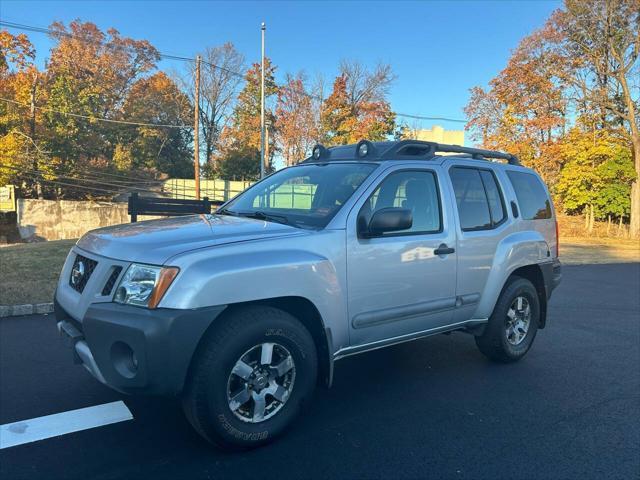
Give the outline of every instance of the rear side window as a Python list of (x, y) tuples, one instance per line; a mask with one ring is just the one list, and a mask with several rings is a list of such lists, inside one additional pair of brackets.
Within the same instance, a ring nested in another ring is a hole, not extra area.
[(502, 196), (494, 176), (490, 171), (464, 167), (455, 167), (450, 170), (450, 175), (454, 190), (462, 231), (468, 231), (489, 229), (493, 228), (505, 220), (506, 216)]
[(545, 189), (539, 178), (535, 175), (528, 173), (513, 171), (507, 171), (507, 174), (514, 188), (518, 201), (523, 219), (527, 220), (546, 219), (551, 218), (551, 203), (548, 197)]

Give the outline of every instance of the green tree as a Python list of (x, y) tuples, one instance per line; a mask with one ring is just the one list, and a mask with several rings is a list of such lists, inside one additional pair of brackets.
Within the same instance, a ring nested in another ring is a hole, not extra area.
[[(183, 128), (135, 126), (124, 126), (121, 130), (113, 157), (116, 168), (121, 170), (142, 169), (155, 170), (176, 177), (190, 177), (193, 172), (193, 156), (190, 144), (193, 140), (191, 131)], [(134, 118), (140, 122), (164, 125), (178, 125), (190, 124), (193, 108), (188, 98), (166, 74), (160, 72), (151, 76), (140, 79), (132, 87), (124, 104), (123, 111), (126, 118)]]
[(559, 150), (564, 163), (555, 189), (565, 211), (572, 213), (586, 212), (592, 206), (596, 218), (604, 219), (609, 215), (617, 217), (628, 217), (631, 208), (630, 195), (631, 185), (636, 177), (630, 149), (621, 141), (605, 131), (586, 132), (574, 127), (563, 142)]
[(147, 41), (122, 37), (116, 29), (109, 29), (105, 34), (95, 25), (89, 22), (84, 23), (77, 20), (70, 23), (68, 28), (60, 22), (52, 24), (52, 38), (57, 42), (52, 50), (47, 72), (48, 84), (48, 111), (46, 115), (46, 127), (51, 134), (48, 141), (48, 150), (65, 161), (64, 174), (80, 174), (86, 166), (99, 167), (112, 167), (112, 160), (123, 125), (90, 120), (63, 114), (70, 113), (114, 120), (126, 120), (123, 109), (134, 84), (155, 68), (160, 53)]
[(259, 179), (260, 173), (260, 152), (254, 148), (240, 148), (238, 149), (232, 148), (224, 151), (223, 155), (218, 161), (218, 167), (216, 172), (216, 176), (225, 180), (255, 180)]
[[(226, 162), (233, 158), (253, 158), (256, 152), (260, 153), (261, 143), (261, 67), (260, 63), (254, 63), (245, 76), (245, 84), (239, 95), (233, 112), (231, 125), (223, 131), (220, 141), (223, 147), (220, 157)], [(268, 150), (268, 156), (265, 160), (267, 170), (270, 170), (273, 157), (276, 151), (275, 123), (275, 115), (273, 109), (270, 105), (271, 99), (279, 92), (274, 76), (276, 68), (269, 59), (265, 58), (265, 121), (270, 131), (269, 142), (266, 146)], [(249, 155), (248, 157), (236, 155), (239, 151)], [(260, 170), (259, 159), (256, 167)]]
[(597, 116), (599, 122), (593, 128), (607, 128), (623, 138), (632, 150), (636, 175), (631, 191), (630, 233), (634, 236), (640, 236), (640, 90), (637, 85), (640, 74), (640, 6), (637, 0), (565, 0), (565, 6), (551, 18), (559, 33), (553, 45), (560, 54), (570, 61), (571, 69), (566, 78), (576, 92), (578, 109), (585, 115)]

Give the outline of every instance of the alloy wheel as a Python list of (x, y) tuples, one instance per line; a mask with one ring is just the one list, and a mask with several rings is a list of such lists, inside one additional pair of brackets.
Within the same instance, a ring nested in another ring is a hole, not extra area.
[(283, 346), (277, 343), (263, 343), (253, 347), (244, 353), (235, 364), (229, 376), (227, 386), (227, 400), (230, 409), (236, 417), (243, 421), (251, 423), (259, 423), (272, 417), (280, 411), (290, 397), (294, 385), (296, 370), (293, 358), (288, 350)]

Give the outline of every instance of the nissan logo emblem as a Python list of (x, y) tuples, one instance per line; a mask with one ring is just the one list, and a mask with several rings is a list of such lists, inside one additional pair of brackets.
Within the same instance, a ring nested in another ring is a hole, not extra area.
[(71, 273), (71, 285), (77, 286), (81, 281), (85, 274), (85, 267), (83, 262), (79, 260), (74, 266)]

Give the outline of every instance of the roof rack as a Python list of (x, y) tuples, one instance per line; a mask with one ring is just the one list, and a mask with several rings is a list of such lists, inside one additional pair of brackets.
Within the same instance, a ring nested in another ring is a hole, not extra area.
[(403, 140), (394, 143), (392, 146), (380, 155), (380, 159), (385, 159), (400, 158), (404, 159), (411, 158), (431, 158), (439, 152), (446, 153), (455, 153), (468, 154), (474, 159), (482, 160), (497, 159), (506, 160), (509, 164), (516, 165), (520, 165), (518, 158), (514, 155), (507, 153), (489, 150), (445, 144), (441, 144), (434, 142), (411, 140)]
[(434, 142), (414, 140), (406, 140), (390, 142), (372, 142), (364, 140), (355, 145), (349, 145), (326, 148), (319, 144), (314, 147), (312, 155), (306, 159), (304, 163), (323, 163), (336, 160), (366, 160), (423, 159), (427, 160), (432, 159), (440, 152), (445, 153), (459, 153), (477, 160), (487, 160), (496, 159), (505, 160), (512, 165), (520, 165), (518, 158), (512, 154), (489, 150), (444, 144)]

